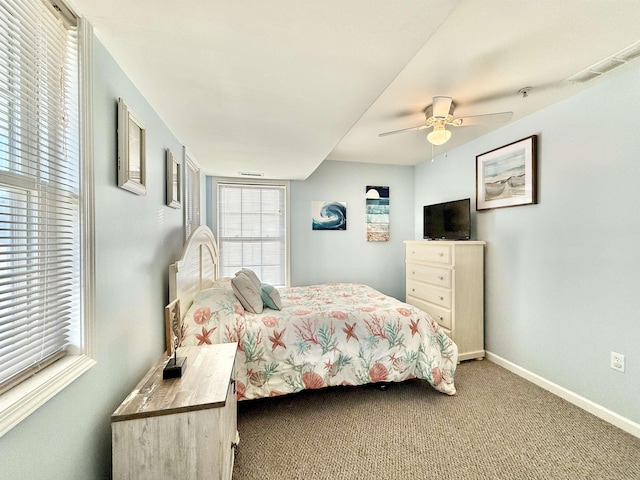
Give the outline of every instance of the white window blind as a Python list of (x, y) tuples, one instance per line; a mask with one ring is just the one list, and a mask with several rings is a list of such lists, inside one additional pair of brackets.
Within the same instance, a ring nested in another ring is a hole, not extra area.
[(242, 268), (251, 268), (263, 282), (274, 285), (285, 285), (287, 281), (287, 239), (286, 224), (286, 185), (218, 183), (218, 242), (220, 254), (219, 272), (220, 276), (234, 276), (236, 272)]
[(185, 214), (185, 238), (188, 239), (191, 234), (200, 224), (200, 168), (186, 153), (185, 170)]
[(79, 87), (77, 28), (73, 19), (62, 19), (53, 6), (40, 0), (4, 0), (0, 5), (0, 391), (8, 389), (68, 353), (80, 344), (81, 238), (80, 230)]

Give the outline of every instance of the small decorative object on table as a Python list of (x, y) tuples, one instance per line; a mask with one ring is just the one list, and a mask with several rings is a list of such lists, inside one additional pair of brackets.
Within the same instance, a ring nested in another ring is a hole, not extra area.
[(167, 346), (167, 353), (170, 357), (163, 370), (163, 378), (165, 379), (181, 377), (186, 369), (186, 357), (177, 357), (177, 350), (182, 341), (183, 335), (183, 329), (180, 312), (180, 303), (178, 298), (165, 307), (165, 323)]

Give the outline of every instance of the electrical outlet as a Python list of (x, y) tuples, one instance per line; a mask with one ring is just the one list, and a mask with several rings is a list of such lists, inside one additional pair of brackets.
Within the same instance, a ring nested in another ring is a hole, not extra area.
[(621, 354), (612, 351), (611, 354), (610, 364), (611, 368), (617, 370), (621, 372), (624, 372), (625, 368), (625, 356)]

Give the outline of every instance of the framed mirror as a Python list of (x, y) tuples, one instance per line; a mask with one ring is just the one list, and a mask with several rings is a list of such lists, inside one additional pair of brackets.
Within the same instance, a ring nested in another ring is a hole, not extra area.
[(140, 195), (146, 195), (146, 130), (144, 124), (131, 112), (121, 97), (118, 101), (118, 129), (117, 133), (118, 141), (118, 186), (133, 193)]
[(172, 208), (178, 209), (181, 208), (182, 185), (181, 164), (181, 160), (176, 158), (173, 154), (170, 149), (166, 149), (166, 205)]

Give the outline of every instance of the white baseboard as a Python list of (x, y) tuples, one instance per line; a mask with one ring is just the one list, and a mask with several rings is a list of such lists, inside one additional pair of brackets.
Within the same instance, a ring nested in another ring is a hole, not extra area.
[(617, 427), (634, 436), (640, 439), (640, 424), (634, 422), (591, 401), (577, 394), (519, 366), (499, 356), (487, 351), (486, 356), (487, 359), (550, 392)]

